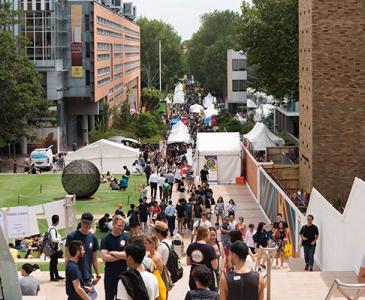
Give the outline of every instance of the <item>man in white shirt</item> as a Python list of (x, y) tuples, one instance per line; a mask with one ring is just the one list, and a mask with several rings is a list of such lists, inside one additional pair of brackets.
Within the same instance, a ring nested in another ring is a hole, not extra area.
[(151, 198), (156, 198), (157, 193), (157, 189), (158, 185), (159, 177), (155, 171), (153, 171), (149, 178), (149, 182), (151, 190)]
[(125, 246), (126, 259), (127, 265), (129, 269), (121, 275), (118, 285), (116, 300), (131, 300), (135, 299), (142, 300), (156, 300), (159, 296), (159, 291), (157, 278), (151, 273), (145, 270), (142, 264), (146, 251), (143, 238), (136, 236), (129, 239), (126, 248)]
[(172, 242), (169, 240), (168, 235), (168, 227), (166, 223), (157, 220), (153, 226), (154, 228), (154, 233), (158, 238), (160, 242), (159, 246), (158, 246), (157, 250), (162, 257), (164, 265), (166, 265), (169, 257), (170, 250), (172, 246)]
[(249, 229), (250, 230), (246, 231), (245, 240), (245, 242), (250, 249), (253, 254), (255, 254), (255, 244), (253, 239), (253, 235), (257, 232), (254, 229), (254, 224), (249, 224)]
[(162, 175), (164, 174), (160, 174), (160, 176), (158, 176), (158, 180), (159, 196), (160, 200), (162, 200), (163, 195), (163, 191), (162, 187), (165, 182), (166, 178)]

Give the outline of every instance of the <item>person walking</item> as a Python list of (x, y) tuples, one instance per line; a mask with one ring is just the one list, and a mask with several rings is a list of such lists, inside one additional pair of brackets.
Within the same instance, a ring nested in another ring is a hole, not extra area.
[[(276, 263), (275, 268), (282, 268), (284, 267), (283, 262), (284, 264), (284, 247), (287, 240), (287, 231), (283, 222), (279, 222), (278, 224), (279, 228), (275, 229), (274, 236), (274, 240), (278, 248), (277, 250), (276, 257)], [(280, 261), (280, 267), (279, 264), (279, 259)]]
[(72, 240), (68, 245), (69, 258), (66, 264), (66, 282), (65, 286), (67, 295), (69, 300), (91, 300), (91, 297), (89, 297), (88, 292), (92, 292), (93, 288), (91, 287), (85, 286), (83, 280), (82, 273), (79, 267), (79, 264), (83, 257), (85, 253), (82, 241), (78, 240)]
[(264, 229), (265, 223), (261, 221), (258, 225), (256, 233), (253, 235), (253, 239), (255, 243), (256, 252), (257, 254), (255, 268), (256, 270), (261, 271), (261, 267), (265, 267), (266, 259), (267, 261), (267, 256), (266, 252), (261, 248), (267, 248), (268, 239), (269, 239), (265, 230)]
[(192, 275), (194, 269), (198, 266), (203, 265), (209, 268), (213, 279), (209, 287), (210, 290), (215, 291), (217, 290), (216, 274), (215, 272), (218, 268), (218, 261), (215, 250), (212, 246), (208, 244), (210, 240), (210, 232), (208, 227), (203, 226), (198, 228), (197, 232), (196, 241), (189, 245), (187, 249), (187, 265), (191, 265), (191, 268), (189, 280), (189, 286), (192, 291), (198, 288)]
[[(92, 226), (93, 219), (93, 215), (88, 212), (82, 214), (81, 219), (81, 227), (67, 235), (66, 242), (66, 263), (70, 255), (69, 246), (71, 242), (77, 240), (82, 242), (83, 248), (85, 252), (81, 260), (78, 260), (77, 263), (81, 273), (82, 277), (83, 284), (88, 287), (92, 287), (98, 283), (101, 278), (99, 268), (97, 257), (97, 252), (99, 248), (98, 240), (95, 235), (90, 231)], [(93, 267), (97, 277), (93, 280), (92, 267)]]
[(53, 215), (51, 219), (52, 219), (52, 224), (49, 228), (48, 230), (50, 241), (52, 244), (53, 248), (55, 252), (54, 254), (50, 256), (50, 265), (49, 263), (50, 279), (52, 281), (56, 281), (64, 279), (64, 278), (59, 275), (57, 266), (58, 264), (58, 258), (62, 257), (62, 252), (59, 245), (62, 240), (62, 239), (57, 229), (57, 227), (59, 223), (59, 216), (57, 215)]
[(230, 250), (234, 267), (234, 271), (229, 272), (225, 276), (221, 276), (219, 285), (220, 289), (220, 300), (264, 300), (264, 285), (265, 285), (263, 277), (258, 273), (249, 268), (246, 263), (246, 259), (249, 253), (249, 248), (243, 241), (237, 240), (230, 246)]
[(307, 218), (307, 224), (304, 225), (301, 229), (299, 235), (300, 233), (301, 239), (301, 243), (304, 249), (305, 263), (306, 263), (305, 268), (305, 270), (313, 271), (314, 260), (314, 256), (316, 247), (316, 241), (318, 240), (319, 234), (318, 228), (317, 226), (313, 224), (314, 217), (312, 215), (308, 215)]
[(197, 289), (190, 291), (188, 291), (185, 297), (185, 300), (205, 299), (206, 300), (219, 300), (219, 296), (217, 292), (209, 290), (209, 287), (213, 279), (212, 276), (210, 269), (205, 266), (201, 265), (202, 266), (197, 266), (192, 273), (192, 276), (194, 280), (197, 287)]
[(161, 221), (156, 221), (154, 225), (154, 233), (158, 238), (160, 242), (157, 248), (157, 250), (160, 254), (163, 260), (164, 265), (167, 265), (168, 260), (170, 252), (170, 250), (172, 247), (172, 243), (170, 239), (168, 237), (168, 228), (167, 224)]
[(173, 186), (175, 178), (174, 174), (173, 174), (172, 170), (168, 170), (170, 171), (165, 175), (165, 177), (167, 180), (167, 182), (170, 186), (169, 195), (169, 199), (171, 199), (172, 195)]
[(159, 179), (159, 177), (155, 171), (153, 171), (149, 178), (149, 183), (151, 190), (151, 198), (156, 198), (157, 196), (157, 191)]
[(253, 254), (255, 254), (256, 253), (255, 248), (255, 243), (253, 239), (253, 237), (256, 232), (254, 229), (255, 228), (254, 224), (249, 224), (249, 229), (250, 230), (246, 231), (245, 239), (244, 240), (250, 249)]
[(112, 232), (110, 233), (101, 240), (101, 256), (105, 264), (104, 286), (105, 292), (105, 300), (114, 300), (117, 292), (118, 280), (118, 276), (122, 273), (127, 270), (127, 265), (125, 259), (126, 259), (124, 251), (125, 246), (127, 245), (128, 237), (124, 232), (124, 221), (123, 217), (119, 215), (114, 215), (112, 222)]
[(149, 185), (150, 174), (151, 176), (152, 169), (149, 162), (145, 165), (144, 171), (146, 176), (147, 185), (148, 183)]
[(162, 185), (162, 189), (163, 195), (162, 200), (163, 202), (167, 202), (169, 198), (171, 189), (171, 185), (169, 184), (168, 179), (165, 179), (165, 183)]
[(165, 216), (167, 220), (168, 224), (168, 227), (170, 232), (170, 236), (173, 236), (175, 228), (175, 224), (176, 216), (177, 211), (171, 200), (168, 202), (168, 206), (165, 209)]

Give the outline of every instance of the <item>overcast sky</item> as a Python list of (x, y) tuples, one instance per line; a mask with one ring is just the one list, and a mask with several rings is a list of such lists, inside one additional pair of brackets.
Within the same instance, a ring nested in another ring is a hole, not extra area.
[(214, 11), (215, 9), (220, 10), (231, 9), (229, 10), (240, 11), (240, 6), (243, 0), (131, 0), (137, 7), (137, 16), (144, 16), (148, 18), (160, 19), (172, 25), (181, 37), (184, 40), (189, 39), (195, 31), (199, 28), (200, 20), (200, 16), (205, 13)]

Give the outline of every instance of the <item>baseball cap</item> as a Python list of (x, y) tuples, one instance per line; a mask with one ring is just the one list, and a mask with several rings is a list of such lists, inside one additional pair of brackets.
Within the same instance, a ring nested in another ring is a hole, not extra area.
[(240, 258), (244, 260), (246, 259), (248, 254), (249, 254), (249, 250), (247, 245), (242, 241), (238, 240), (231, 244), (230, 249), (231, 252), (239, 256)]
[(90, 212), (86, 212), (84, 213), (83, 213), (81, 217), (81, 221), (88, 222), (92, 223), (90, 222), (92, 222), (94, 217), (93, 216)]
[(161, 221), (156, 221), (155, 224), (151, 224), (151, 226), (158, 230), (162, 232), (164, 232), (168, 230), (168, 227), (166, 223)]

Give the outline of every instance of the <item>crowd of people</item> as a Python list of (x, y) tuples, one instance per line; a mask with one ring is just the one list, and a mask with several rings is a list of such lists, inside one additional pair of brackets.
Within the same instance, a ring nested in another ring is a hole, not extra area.
[[(57, 229), (59, 217), (54, 215), (47, 236), (52, 249), (50, 257), (50, 281), (64, 280), (57, 270), (58, 257), (65, 257), (65, 287), (68, 300), (97, 299), (98, 295), (97, 285), (101, 278), (101, 269), (98, 260), (99, 253), (105, 264), (104, 275), (105, 300), (139, 299), (144, 300), (167, 299), (176, 282), (184, 276), (189, 276), (189, 288), (184, 299), (219, 299), (224, 300), (263, 299), (265, 283), (265, 271), (268, 258), (264, 248), (274, 246), (278, 247), (275, 268), (285, 268), (284, 259), (286, 249), (289, 244), (288, 225), (279, 213), (272, 224), (259, 223), (256, 228), (253, 223), (247, 226), (243, 217), (237, 215), (237, 208), (234, 199), (224, 199), (220, 195), (216, 195), (208, 184), (209, 172), (205, 166), (197, 175), (188, 163), (187, 150), (193, 145), (179, 144), (162, 149), (158, 146), (147, 145), (142, 148), (140, 156), (134, 167), (146, 176), (146, 183), (140, 187), (140, 198), (138, 204), (131, 204), (127, 211), (123, 211), (123, 205), (119, 204), (114, 214), (107, 213), (97, 221), (98, 229), (93, 226), (95, 222), (93, 214), (89, 212), (83, 213), (78, 228), (63, 239)], [(195, 92), (195, 86), (187, 86), (187, 102), (182, 105), (174, 106), (165, 117), (166, 122), (177, 117), (187, 124), (194, 141), (197, 132), (214, 130), (214, 124), (205, 124), (199, 115), (190, 114), (189, 106), (199, 102), (199, 98)], [(305, 252), (306, 270), (313, 271), (313, 257), (319, 233), (312, 216), (308, 216), (308, 223), (300, 231)], [(120, 181), (107, 174), (104, 180), (117, 190), (127, 188), (130, 171), (125, 166), (123, 176)], [(35, 294), (40, 290), (28, 277), (23, 284)], [(186, 264), (191, 266), (189, 275), (185, 274), (180, 259), (186, 255)], [(22, 276), (31, 277), (33, 266), (23, 266)], [(99, 242), (95, 234), (97, 229), (106, 235)], [(177, 193), (177, 201), (173, 201), (173, 193)], [(65, 246), (65, 253), (61, 251), (63, 242)], [(123, 179), (127, 181), (126, 186), (122, 184)], [(189, 243), (185, 250), (184, 241)]]

